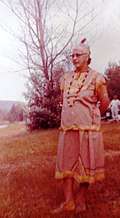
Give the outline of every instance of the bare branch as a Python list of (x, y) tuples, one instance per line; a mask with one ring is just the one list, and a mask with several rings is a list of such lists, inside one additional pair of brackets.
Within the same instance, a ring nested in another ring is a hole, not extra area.
[(76, 0), (76, 13), (73, 25), (72, 32), (72, 33), (68, 40), (64, 45), (62, 49), (56, 54), (49, 64), (49, 65), (54, 62), (57, 57), (62, 53), (69, 44), (71, 41), (74, 35), (75, 29), (76, 24), (78, 15), (78, 0)]

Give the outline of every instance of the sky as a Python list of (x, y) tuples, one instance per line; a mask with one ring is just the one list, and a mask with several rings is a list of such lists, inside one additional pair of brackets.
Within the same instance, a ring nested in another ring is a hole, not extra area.
[(6, 7), (0, 2), (0, 100), (7, 100), (24, 101), (24, 96), (23, 94), (26, 88), (26, 82), (24, 68), (22, 64), (22, 60), (19, 56), (19, 49), (21, 48), (21, 44), (17, 38), (17, 35), (18, 37), (20, 31), (18, 22), (17, 21), (9, 9)]
[[(92, 7), (96, 8), (97, 15), (93, 22), (87, 28), (82, 31), (82, 36), (86, 37), (90, 46), (91, 50), (91, 54), (92, 60), (91, 67), (92, 67), (103, 74), (107, 67), (109, 62), (118, 62), (120, 59), (120, 9), (119, 11), (120, 5), (120, 1), (118, 0), (85, 0), (88, 7)], [(9, 100), (24, 101), (23, 93), (26, 89), (25, 85), (26, 83), (26, 78), (24, 68), (24, 64), (22, 64), (22, 60), (19, 56), (19, 50), (22, 46), (16, 36), (20, 33), (19, 25), (15, 17), (8, 8), (3, 5), (0, 0), (0, 100)], [(55, 7), (56, 18), (56, 22), (63, 24), (65, 20), (58, 16), (57, 18), (57, 10)], [(62, 5), (64, 1), (60, 0)], [(87, 20), (83, 19), (85, 20), (81, 22), (87, 22)], [(94, 12), (93, 14), (89, 16), (94, 16)]]
[(91, 44), (92, 55), (93, 57), (93, 62), (92, 60), (93, 67), (97, 68), (100, 72), (104, 72), (104, 71), (107, 67), (109, 62), (118, 62), (120, 59), (120, 9), (119, 11), (120, 5), (120, 1), (118, 0), (113, 0), (115, 1), (109, 0), (104, 0), (101, 9), (101, 14), (99, 19), (101, 23), (101, 32), (102, 33), (98, 34), (98, 39), (92, 44), (94, 45)]

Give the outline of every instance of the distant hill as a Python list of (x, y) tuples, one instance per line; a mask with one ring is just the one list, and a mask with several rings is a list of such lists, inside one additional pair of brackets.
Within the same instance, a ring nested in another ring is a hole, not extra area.
[(15, 101), (1, 100), (0, 101), (0, 110), (4, 111), (5, 112), (11, 111), (10, 110), (13, 104), (19, 104), (23, 102)]

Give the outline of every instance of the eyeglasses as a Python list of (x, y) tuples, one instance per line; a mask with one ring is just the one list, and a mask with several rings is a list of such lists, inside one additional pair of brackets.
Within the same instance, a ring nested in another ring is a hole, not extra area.
[(86, 55), (86, 53), (78, 54), (80, 53), (76, 53), (69, 56), (73, 58), (76, 57), (77, 57), (77, 58), (82, 56), (85, 55)]

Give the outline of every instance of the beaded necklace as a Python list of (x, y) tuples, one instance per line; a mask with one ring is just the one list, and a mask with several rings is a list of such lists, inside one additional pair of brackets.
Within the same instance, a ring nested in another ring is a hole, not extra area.
[(80, 77), (76, 78), (75, 79), (75, 75), (76, 74), (72, 75), (72, 80), (70, 81), (67, 93), (67, 102), (70, 108), (71, 107), (72, 107), (76, 100), (80, 91), (84, 85), (85, 82), (88, 75), (88, 71), (84, 72), (84, 77), (79, 81), (79, 85), (77, 90), (74, 92), (74, 96), (70, 96), (70, 91), (72, 87), (74, 81), (80, 79)]

